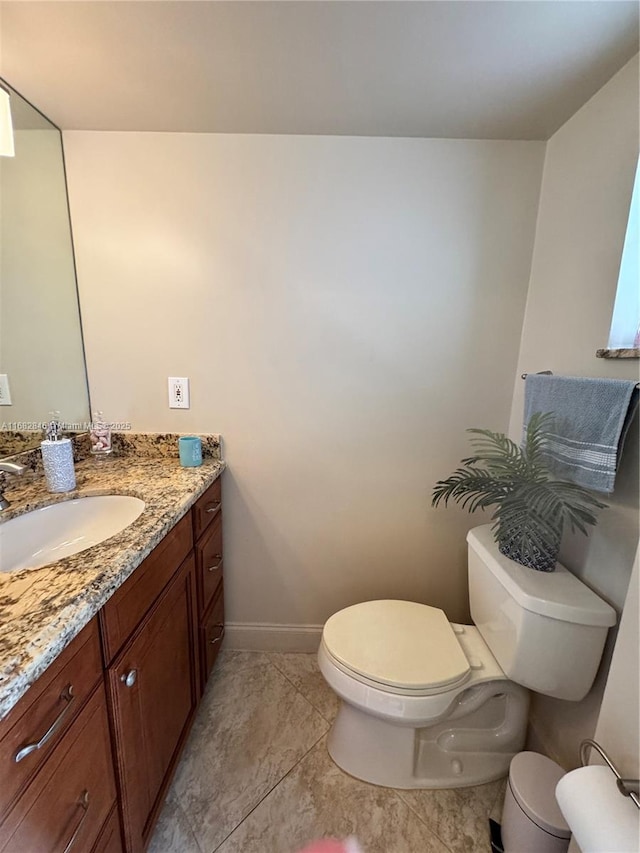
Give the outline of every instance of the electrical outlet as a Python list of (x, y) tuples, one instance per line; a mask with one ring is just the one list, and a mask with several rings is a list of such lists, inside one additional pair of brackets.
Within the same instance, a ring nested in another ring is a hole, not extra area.
[(190, 407), (189, 398), (189, 381), (187, 377), (168, 377), (169, 403), (169, 408), (187, 409)]
[(0, 406), (8, 406), (12, 405), (9, 383), (8, 376), (7, 374), (0, 374)]

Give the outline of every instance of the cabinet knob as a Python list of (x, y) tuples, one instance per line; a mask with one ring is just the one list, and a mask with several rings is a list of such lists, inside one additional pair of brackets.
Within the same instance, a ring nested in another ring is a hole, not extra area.
[(131, 688), (135, 683), (137, 679), (137, 669), (132, 669), (128, 673), (120, 675), (120, 680), (124, 683), (126, 687)]

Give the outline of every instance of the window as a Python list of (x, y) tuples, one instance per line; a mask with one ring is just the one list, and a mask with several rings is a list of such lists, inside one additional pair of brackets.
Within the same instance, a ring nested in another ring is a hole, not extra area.
[(620, 268), (617, 291), (608, 346), (610, 350), (639, 348), (638, 335), (640, 323), (640, 265), (639, 261), (640, 245), (640, 161), (636, 171), (629, 216)]

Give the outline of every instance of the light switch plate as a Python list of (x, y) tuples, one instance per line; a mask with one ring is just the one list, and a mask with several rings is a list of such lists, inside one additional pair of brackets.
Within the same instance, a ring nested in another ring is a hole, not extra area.
[(186, 409), (190, 409), (189, 394), (189, 381), (187, 377), (168, 377), (169, 408)]
[(0, 374), (0, 406), (8, 406), (12, 405), (11, 398), (8, 376), (7, 374)]

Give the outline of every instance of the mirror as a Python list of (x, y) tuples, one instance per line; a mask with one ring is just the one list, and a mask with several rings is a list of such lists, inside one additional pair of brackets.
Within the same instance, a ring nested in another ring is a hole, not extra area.
[(0, 458), (37, 446), (42, 437), (40, 426), (51, 411), (58, 410), (67, 429), (83, 429), (90, 418), (90, 409), (76, 280), (61, 131), (2, 80), (9, 92), (14, 129), (15, 157), (0, 157), (0, 382), (6, 374), (10, 400), (6, 396), (6, 385), (0, 386)]

